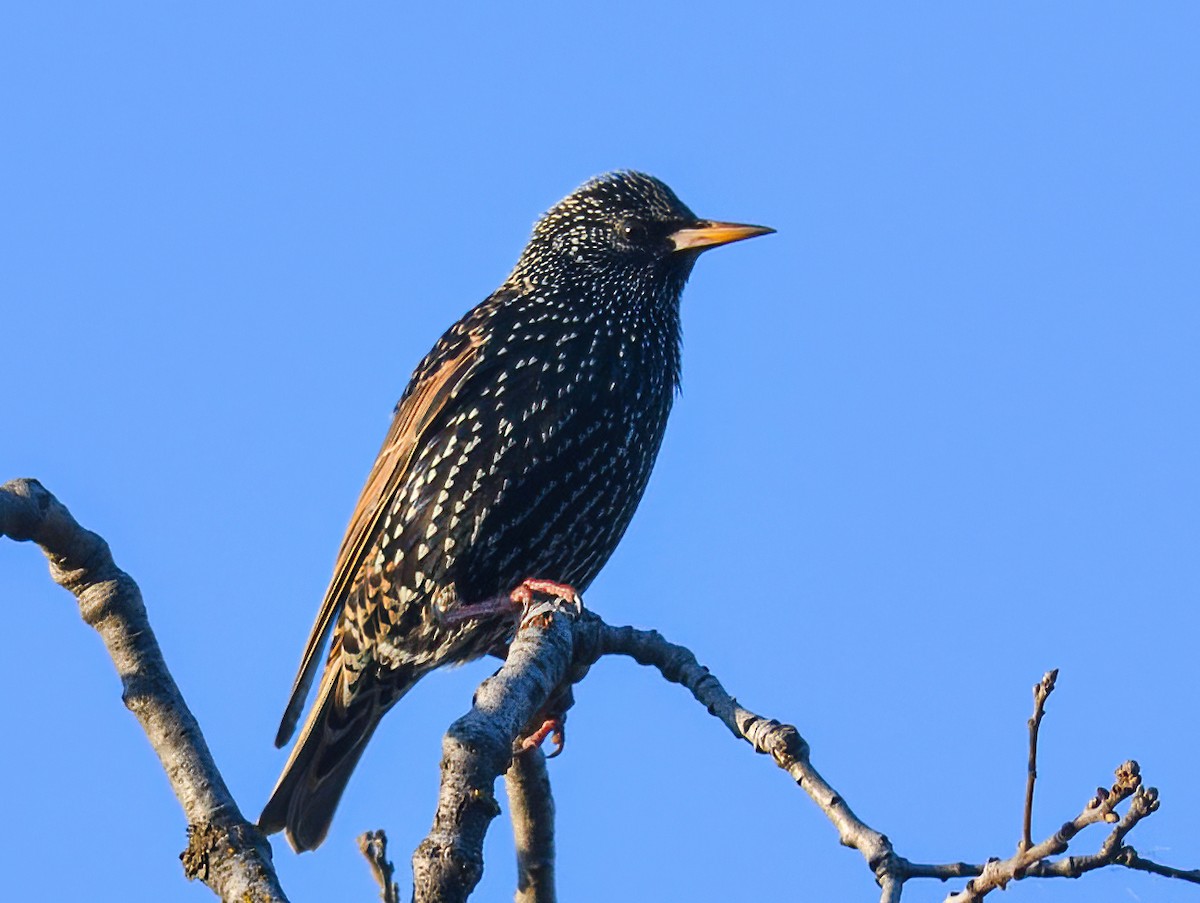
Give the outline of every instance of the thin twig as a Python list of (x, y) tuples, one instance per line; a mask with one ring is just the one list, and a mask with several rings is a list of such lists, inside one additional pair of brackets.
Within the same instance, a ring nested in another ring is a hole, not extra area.
[(984, 867), (980, 876), (968, 882), (964, 890), (946, 897), (946, 903), (976, 903), (994, 889), (1004, 889), (1010, 881), (1031, 873), (1030, 867), (1047, 857), (1065, 852), (1071, 840), (1087, 826), (1100, 822), (1117, 822), (1121, 820), (1114, 810), (1116, 806), (1134, 794), (1141, 785), (1140, 769), (1135, 761), (1127, 761), (1117, 768), (1115, 781), (1110, 790), (1098, 788), (1096, 794), (1073, 820), (1063, 824), (1055, 834), (1005, 860), (991, 860)]
[(1145, 859), (1138, 855), (1134, 848), (1126, 846), (1117, 854), (1114, 863), (1132, 869), (1144, 871), (1165, 877), (1183, 880), (1191, 883), (1200, 884), (1200, 869), (1184, 870), (1164, 865)]
[(188, 847), (181, 856), (187, 878), (200, 880), (224, 900), (254, 900), (262, 903), (286, 901), (272, 866), (270, 847), (260, 831), (243, 818), (214, 761), (196, 721), (169, 672), (148, 619), (139, 588), (132, 578), (115, 565), (106, 541), (79, 525), (67, 509), (36, 480), (22, 479), (0, 485), (0, 533), (16, 541), (35, 541), (49, 559), (52, 579), (75, 595), (84, 621), (99, 632), (122, 682), (124, 703), (139, 720), (188, 819)]
[(556, 903), (554, 858), (555, 854), (554, 829), (555, 808), (544, 753), (537, 747), (515, 755), (505, 777), (517, 857), (517, 890), (514, 903)]
[[(669, 643), (656, 631), (644, 631), (629, 627), (612, 627), (586, 612), (583, 620), (576, 627), (576, 664), (589, 665), (605, 654), (625, 654), (639, 663), (657, 668), (665, 679), (683, 686), (736, 736), (746, 741), (759, 753), (769, 754), (813, 800), (835, 826), (842, 844), (858, 850), (881, 883), (886, 894), (890, 892), (885, 880), (892, 877), (903, 882), (905, 861), (896, 855), (888, 838), (860, 820), (841, 796), (825, 780), (810, 762), (808, 745), (794, 726), (762, 717), (742, 707), (687, 648)], [(894, 896), (886, 899), (898, 899), (898, 889)]]
[(400, 903), (400, 892), (398, 884), (393, 880), (394, 866), (387, 856), (387, 838), (384, 829), (364, 832), (357, 839), (359, 849), (368, 862), (374, 877), (381, 889), (380, 896), (382, 903)]
[(1046, 701), (1055, 688), (1055, 683), (1058, 673), (1058, 668), (1045, 673), (1042, 679), (1033, 689), (1035, 703), (1034, 712), (1028, 722), (1029, 734), (1029, 748), (1022, 836), (1018, 849), (1022, 852), (1027, 851), (1032, 845), (1032, 816), (1035, 785), (1037, 778), (1037, 755), (1039, 728), (1045, 712)]
[(1162, 876), (1200, 884), (1200, 869), (1184, 870), (1165, 865), (1140, 857), (1132, 847), (1124, 844), (1124, 840), (1136, 824), (1159, 809), (1159, 795), (1156, 788), (1139, 786), (1130, 799), (1130, 807), (1101, 845), (1096, 854), (1066, 857), (1058, 860), (1039, 862), (1029, 870), (1031, 876), (1077, 878), (1089, 871), (1108, 866), (1117, 865)]

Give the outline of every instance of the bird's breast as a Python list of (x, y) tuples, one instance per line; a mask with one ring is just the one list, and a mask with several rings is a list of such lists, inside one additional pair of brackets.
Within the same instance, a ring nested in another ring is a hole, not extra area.
[(459, 467), (468, 469), (465, 482), (448, 496), (458, 520), (450, 527), (451, 554), (441, 559), (463, 599), (473, 599), (501, 592), (529, 576), (558, 580), (584, 588), (608, 559), (640, 500), (662, 438), (675, 387), (664, 356), (649, 335), (612, 324), (598, 330), (581, 321), (552, 332), (537, 321), (503, 335), (481, 366), (482, 375), (468, 415), (456, 429)]

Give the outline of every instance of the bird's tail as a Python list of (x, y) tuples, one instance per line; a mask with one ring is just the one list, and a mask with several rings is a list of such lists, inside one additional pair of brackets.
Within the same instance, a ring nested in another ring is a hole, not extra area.
[(352, 694), (344, 693), (344, 677), (340, 666), (334, 666), (322, 682), (320, 693), (258, 822), (260, 829), (268, 834), (284, 830), (289, 844), (298, 852), (314, 849), (322, 843), (329, 829), (334, 813), (353, 770), (384, 713), (400, 698), (411, 682), (403, 680), (385, 687), (367, 677), (369, 685), (356, 687)]

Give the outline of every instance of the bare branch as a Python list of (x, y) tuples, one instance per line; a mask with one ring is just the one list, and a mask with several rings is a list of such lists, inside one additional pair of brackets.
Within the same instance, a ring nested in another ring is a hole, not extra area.
[(545, 756), (540, 749), (534, 748), (514, 756), (506, 776), (506, 785), (517, 856), (518, 883), (514, 903), (556, 903), (554, 865), (554, 804)]
[[(881, 885), (881, 901), (899, 901), (905, 881), (915, 878), (947, 879), (972, 876), (965, 892), (948, 898), (956, 901), (979, 900), (992, 889), (1020, 877), (1076, 877), (1085, 871), (1107, 865), (1120, 865), (1200, 883), (1200, 870), (1184, 871), (1144, 860), (1122, 841), (1139, 820), (1158, 808), (1157, 790), (1141, 788), (1137, 762), (1127, 762), (1117, 769), (1117, 780), (1111, 790), (1099, 789), (1083, 812), (1040, 845), (1024, 844), (1016, 857), (976, 865), (963, 862), (940, 864), (914, 863), (896, 854), (888, 838), (861, 821), (811, 764), (808, 746), (793, 726), (763, 718), (741, 707), (687, 648), (670, 644), (656, 632), (612, 627), (588, 613), (576, 627), (576, 659), (573, 667), (582, 673), (603, 654), (624, 654), (641, 664), (656, 667), (667, 680), (681, 684), (734, 734), (750, 743), (756, 751), (771, 754), (778, 766), (789, 772), (836, 827), (842, 844), (860, 851)], [(1085, 826), (1099, 821), (1119, 823), (1096, 855), (1049, 861), (1046, 857), (1066, 851), (1068, 842)], [(1031, 722), (1030, 775), (1036, 774), (1036, 731), (1043, 715), (1046, 697), (1052, 692), (1057, 671), (1048, 672), (1035, 691), (1035, 715)], [(1114, 811), (1117, 805), (1132, 796), (1131, 808), (1121, 820)], [(1032, 780), (1027, 788), (1027, 812), (1032, 810)]]
[(37, 542), (49, 560), (52, 579), (75, 595), (84, 621), (98, 631), (113, 661), (123, 686), (122, 700), (140, 722), (163, 767), (188, 821), (188, 848), (181, 856), (187, 878), (198, 878), (225, 901), (286, 901), (273, 869), (269, 844), (256, 827), (244, 819), (218, 770), (196, 722), (166, 666), (149, 621), (137, 584), (115, 565), (105, 540), (80, 526), (64, 506), (36, 480), (21, 479), (0, 486), (0, 533), (14, 540)]
[(1085, 873), (1105, 866), (1116, 865), (1200, 884), (1200, 870), (1182, 870), (1141, 858), (1133, 848), (1124, 844), (1124, 838), (1141, 820), (1159, 809), (1158, 790), (1139, 786), (1130, 799), (1130, 807), (1103, 843), (1096, 854), (1081, 856), (1073, 856), (1058, 860), (1039, 862), (1028, 871), (1031, 876), (1077, 878)]
[(1045, 705), (1049, 695), (1053, 692), (1058, 672), (1057, 668), (1045, 673), (1042, 679), (1033, 689), (1035, 703), (1034, 712), (1028, 723), (1029, 733), (1029, 750), (1022, 836), (1018, 850), (1024, 852), (1032, 847), (1032, 817), (1034, 792), (1037, 775), (1037, 749), (1039, 729), (1045, 712)]
[(1178, 879), (1193, 883), (1200, 884), (1200, 869), (1184, 870), (1160, 864), (1140, 857), (1132, 847), (1125, 846), (1121, 849), (1114, 860), (1115, 863), (1132, 869), (1144, 871), (1165, 877)]
[[(1116, 780), (1109, 791), (1101, 787), (1081, 812), (1071, 821), (1064, 823), (1054, 835), (1006, 860), (991, 860), (984, 867), (980, 876), (970, 881), (962, 892), (948, 896), (945, 903), (976, 903), (994, 889), (1004, 889), (1010, 881), (1026, 875), (1038, 874), (1029, 867), (1048, 857), (1065, 852), (1071, 840), (1084, 828), (1098, 822), (1118, 822), (1119, 818), (1114, 811), (1116, 806), (1134, 794), (1141, 786), (1140, 768), (1136, 762), (1128, 761), (1116, 769)], [(1122, 836), (1139, 820), (1139, 816), (1132, 819)], [(1053, 871), (1048, 871), (1046, 876), (1053, 876)], [(1154, 807), (1158, 807), (1155, 794)], [(1119, 845), (1119, 836), (1114, 843)]]
[(903, 886), (903, 881), (891, 875), (884, 875), (879, 881), (881, 889), (881, 895), (880, 899), (881, 903), (899, 903), (902, 894)]
[(387, 857), (387, 838), (384, 830), (366, 831), (357, 838), (360, 851), (368, 861), (374, 877), (381, 889), (380, 898), (383, 903), (400, 903), (400, 892), (398, 884), (393, 880), (394, 866)]
[(572, 621), (567, 611), (555, 611), (519, 630), (504, 665), (477, 689), (472, 710), (452, 724), (443, 741), (442, 779), (433, 827), (413, 855), (414, 897), (415, 903), (453, 903), (465, 900), (481, 878), (483, 869), (482, 844), (488, 825), (500, 810), (494, 796), (494, 781), (508, 770), (512, 757), (513, 744), (520, 732), (540, 711), (567, 673), (572, 649)]
[[(701, 666), (690, 649), (667, 642), (657, 631), (644, 631), (629, 627), (612, 627), (587, 613), (576, 629), (576, 663), (589, 665), (605, 654), (625, 654), (641, 664), (657, 668), (665, 679), (683, 686), (736, 736), (748, 742), (757, 752), (771, 755), (778, 766), (787, 772), (834, 824), (842, 844), (858, 850), (882, 884), (888, 879), (899, 879), (894, 896), (884, 899), (899, 899), (898, 885), (906, 876), (903, 869), (906, 862), (895, 854), (888, 839), (861, 821), (842, 798), (813, 767), (809, 759), (809, 747), (794, 726), (762, 717), (740, 706), (705, 666)], [(891, 891), (885, 883), (885, 895)]]
[[(1110, 790), (1100, 789), (1080, 814), (1037, 845), (1031, 836), (1039, 727), (1058, 672), (1049, 671), (1035, 689), (1022, 836), (1016, 856), (979, 865), (960, 862), (935, 865), (914, 863), (896, 854), (888, 838), (861, 821), (811, 764), (808, 745), (795, 728), (742, 708), (687, 648), (668, 643), (657, 632), (613, 627), (586, 611), (578, 620), (558, 610), (533, 620), (518, 632), (502, 668), (478, 687), (471, 710), (452, 725), (443, 742), (442, 780), (433, 828), (413, 855), (414, 901), (464, 901), (482, 877), (482, 838), (499, 809), (494, 794), (495, 779), (505, 772), (518, 849), (518, 903), (554, 903), (553, 805), (543, 754), (538, 749), (513, 757), (514, 743), (531, 724), (566, 712), (571, 688), (603, 654), (621, 654), (658, 669), (665, 679), (682, 685), (735, 735), (775, 760), (817, 804), (837, 829), (842, 844), (859, 850), (877, 879), (883, 903), (897, 903), (907, 879), (972, 877), (963, 891), (946, 898), (953, 903), (972, 903), (1022, 877), (1074, 877), (1111, 864), (1200, 884), (1200, 870), (1182, 870), (1144, 859), (1124, 841), (1131, 830), (1159, 807), (1157, 790), (1143, 787), (1137, 762), (1123, 763)], [(269, 845), (256, 827), (245, 821), (221, 778), (197, 724), (165, 666), (136, 583), (115, 565), (104, 539), (80, 527), (65, 508), (35, 480), (19, 480), (0, 486), (0, 535), (39, 544), (49, 559), (52, 577), (76, 596), (83, 619), (100, 633), (122, 681), (124, 702), (140, 721), (188, 818), (189, 848), (181, 855), (187, 877), (200, 879), (226, 901), (286, 902), (273, 870)], [(382, 831), (359, 838), (388, 903), (399, 898)], [(1099, 821), (1115, 825), (1095, 854), (1055, 859), (1082, 829)], [(1128, 799), (1130, 806), (1122, 818), (1115, 808)]]

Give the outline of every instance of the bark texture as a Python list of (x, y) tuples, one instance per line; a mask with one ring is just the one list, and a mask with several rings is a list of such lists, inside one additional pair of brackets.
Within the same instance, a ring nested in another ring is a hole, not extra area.
[(269, 844), (256, 827), (245, 820), (221, 777), (197, 723), (168, 670), (154, 634), (137, 583), (115, 564), (105, 540), (80, 526), (65, 507), (34, 479), (19, 479), (0, 486), (0, 533), (16, 541), (32, 541), (41, 547), (49, 561), (52, 579), (76, 596), (82, 618), (100, 634), (121, 679), (123, 703), (136, 716), (157, 755), (188, 820), (188, 847), (181, 855), (186, 877), (201, 880), (225, 901), (244, 903), (287, 901), (274, 872)]

